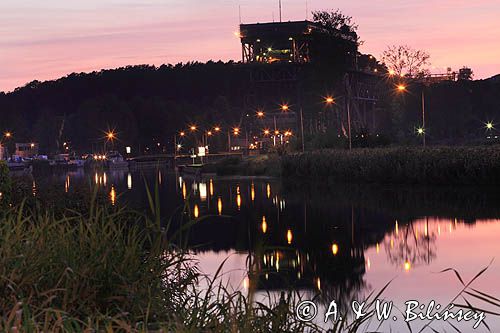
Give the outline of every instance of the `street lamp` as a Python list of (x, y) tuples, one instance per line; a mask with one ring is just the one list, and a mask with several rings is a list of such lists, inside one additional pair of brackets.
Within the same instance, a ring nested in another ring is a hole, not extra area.
[(256, 115), (257, 115), (258, 118), (263, 118), (265, 114), (264, 113), (263, 111), (257, 111)]
[(494, 125), (491, 121), (486, 123), (485, 122), (485, 127), (487, 130), (491, 130), (494, 129)]
[(115, 138), (116, 140), (116, 135), (114, 131), (115, 130), (107, 130), (109, 131), (105, 133), (106, 137), (106, 140), (104, 142), (104, 152), (105, 154), (107, 150), (106, 145), (107, 147), (107, 142), (110, 141), (113, 145)]
[(283, 104), (281, 105), (281, 109), (284, 113), (285, 112), (289, 111), (289, 106), (287, 104)]
[(329, 105), (330, 105), (335, 103), (335, 99), (333, 97), (329, 96), (328, 95), (325, 99), (325, 103)]
[(396, 87), (397, 91), (399, 92), (403, 92), (407, 91), (407, 89), (406, 85), (402, 84), (398, 84)]

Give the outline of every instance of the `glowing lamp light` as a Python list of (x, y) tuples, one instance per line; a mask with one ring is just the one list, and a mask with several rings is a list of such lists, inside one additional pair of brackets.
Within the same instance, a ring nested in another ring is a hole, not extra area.
[(214, 129), (214, 131), (218, 132), (222, 129), (220, 127), (216, 126)]
[(488, 122), (485, 124), (485, 128), (489, 130), (492, 130), (494, 128), (494, 124), (492, 122)]
[(210, 131), (208, 131), (207, 134), (208, 136), (212, 136), (213, 133)]
[(258, 111), (257, 113), (257, 117), (261, 118), (264, 117), (264, 112), (262, 111)]
[(190, 128), (191, 131), (196, 131), (197, 129), (198, 128), (194, 125), (191, 125)]
[(238, 135), (240, 131), (240, 129), (238, 128), (234, 128), (233, 131), (234, 135)]
[(288, 111), (289, 110), (289, 106), (287, 104), (283, 104), (282, 106), (281, 104), (281, 110), (284, 111)]
[(396, 74), (394, 70), (392, 69), (391, 68), (388, 72), (388, 73), (390, 76), (394, 76)]
[(333, 104), (335, 101), (333, 97), (326, 97), (325, 100), (326, 103), (329, 104)]
[(397, 90), (397, 91), (402, 92), (406, 91), (407, 87), (405, 85), (401, 84), (400, 84), (396, 86)]
[(10, 132), (5, 132), (4, 136), (7, 138), (10, 138), (12, 135), (12, 133)]
[(417, 131), (418, 135), (422, 135), (425, 134), (425, 129), (420, 127), (420, 128), (417, 129)]
[(267, 135), (271, 134), (270, 133), (270, 130), (266, 129), (265, 131), (264, 129), (264, 134)]

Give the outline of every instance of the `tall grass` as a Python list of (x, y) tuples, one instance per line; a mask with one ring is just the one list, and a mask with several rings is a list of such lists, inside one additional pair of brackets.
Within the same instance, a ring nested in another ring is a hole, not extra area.
[(435, 147), (427, 149), (415, 148), (392, 148), (344, 150), (328, 150), (284, 156), (282, 160), (282, 177), (293, 178), (313, 179), (324, 181), (359, 183), (390, 183), (413, 184), (480, 184), (485, 185), (500, 184), (500, 147), (492, 146), (490, 147)]
[(9, 174), (9, 170), (7, 164), (3, 161), (0, 160), (0, 208), (3, 206), (7, 206), (9, 202), (12, 188), (12, 182)]
[[(150, 217), (123, 209), (109, 209), (103, 205), (91, 204), (87, 213), (68, 211), (62, 219), (39, 209), (31, 210), (22, 205), (0, 213), (0, 331), (43, 332), (123, 331), (132, 332), (153, 331), (176, 332), (274, 332), (278, 331), (301, 332), (315, 326), (295, 320), (292, 306), (297, 295), (291, 292), (279, 299), (270, 298), (266, 305), (254, 302), (241, 292), (233, 292), (218, 274), (211, 278), (205, 277), (198, 271), (196, 263), (190, 255), (167, 238), (165, 225), (159, 216), (159, 210), (153, 205)], [(159, 198), (156, 191), (148, 194), (151, 201), (156, 203)], [(206, 279), (208, 288), (200, 288), (201, 281)]]

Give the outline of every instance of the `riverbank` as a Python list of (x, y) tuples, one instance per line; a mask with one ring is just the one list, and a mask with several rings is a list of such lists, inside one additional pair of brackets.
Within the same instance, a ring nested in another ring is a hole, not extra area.
[(262, 155), (239, 157), (230, 157), (219, 161), (207, 167), (207, 170), (214, 172), (219, 176), (260, 176), (279, 177), (281, 172), (281, 158), (275, 154), (264, 154)]
[(0, 312), (0, 331), (17, 331), (21, 332), (50, 331), (81, 332), (85, 331), (128, 332), (182, 332), (275, 331), (298, 332), (317, 330), (313, 324), (299, 322), (292, 314), (297, 295), (290, 291), (275, 299), (270, 299), (267, 305), (252, 302), (251, 295), (256, 286), (250, 286), (249, 295), (229, 290), (221, 276), (204, 277), (189, 252), (175, 245), (172, 239), (178, 235), (167, 236), (159, 216), (146, 217), (141, 213), (91, 203), (89, 209), (81, 213), (70, 211), (62, 218), (55, 218), (48, 212), (29, 210), (22, 207), (0, 212)]
[(449, 185), (489, 185), (500, 184), (500, 146), (490, 146), (488, 147), (434, 147), (425, 149), (419, 148), (386, 148), (346, 150), (326, 150), (286, 155), (281, 159), (281, 176), (290, 179), (312, 180), (324, 182), (361, 183), (410, 184)]

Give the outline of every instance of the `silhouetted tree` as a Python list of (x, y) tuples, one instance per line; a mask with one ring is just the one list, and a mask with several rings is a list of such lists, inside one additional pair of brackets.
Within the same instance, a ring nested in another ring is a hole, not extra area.
[(394, 45), (388, 47), (382, 54), (381, 59), (390, 70), (394, 71), (394, 74), (403, 76), (414, 77), (422, 76), (428, 72), (426, 66), (430, 64), (429, 61), (430, 55), (425, 51), (415, 49), (407, 45)]

